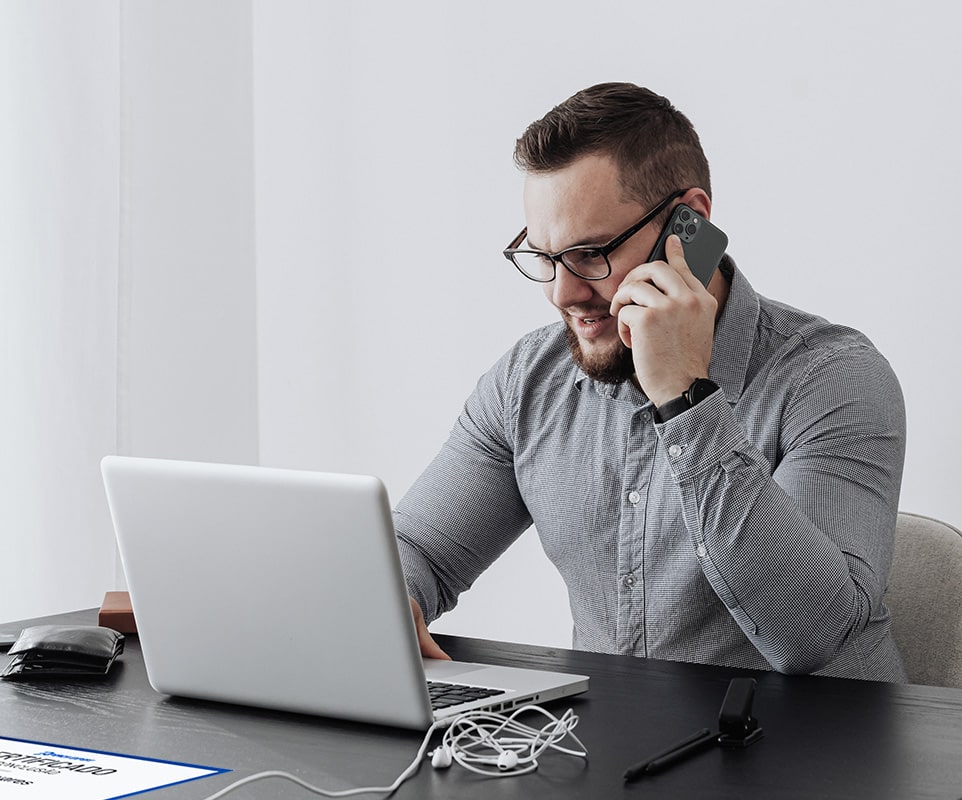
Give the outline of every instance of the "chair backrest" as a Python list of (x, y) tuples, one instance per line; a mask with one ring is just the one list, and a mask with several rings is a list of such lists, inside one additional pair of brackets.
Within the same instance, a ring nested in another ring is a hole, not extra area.
[(962, 531), (948, 524), (925, 516), (900, 512), (897, 520), (894, 555), (888, 590), (885, 599), (893, 618), (893, 635), (901, 652), (910, 683), (962, 688)]

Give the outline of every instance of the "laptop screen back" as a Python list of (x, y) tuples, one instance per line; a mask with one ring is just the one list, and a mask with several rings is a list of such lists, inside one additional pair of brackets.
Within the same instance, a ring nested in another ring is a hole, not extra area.
[(397, 554), (388, 498), (383, 484), (375, 477), (109, 456), (102, 461), (102, 472), (151, 686), (164, 693), (411, 727), (426, 727), (432, 720), (407, 594)]

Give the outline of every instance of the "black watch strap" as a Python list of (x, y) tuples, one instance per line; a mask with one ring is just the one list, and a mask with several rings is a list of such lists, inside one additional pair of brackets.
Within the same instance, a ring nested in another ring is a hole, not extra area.
[(657, 408), (654, 415), (657, 422), (662, 423), (666, 422), (674, 417), (679, 415), (691, 407), (686, 392), (680, 396), (672, 399)]
[(700, 402), (718, 390), (718, 385), (707, 378), (697, 378), (682, 395), (667, 402), (657, 408), (655, 412), (656, 422), (663, 423), (682, 413)]

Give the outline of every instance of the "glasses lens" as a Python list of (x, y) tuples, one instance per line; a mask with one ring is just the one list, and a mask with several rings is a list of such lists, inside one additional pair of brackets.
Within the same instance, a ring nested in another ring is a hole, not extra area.
[(564, 253), (561, 257), (566, 266), (580, 276), (590, 279), (598, 279), (606, 277), (610, 271), (608, 262), (604, 255), (597, 249), (591, 248), (574, 248)]
[(541, 282), (550, 282), (554, 277), (554, 262), (542, 253), (521, 251), (513, 253), (513, 260), (518, 267), (525, 275), (533, 280)]

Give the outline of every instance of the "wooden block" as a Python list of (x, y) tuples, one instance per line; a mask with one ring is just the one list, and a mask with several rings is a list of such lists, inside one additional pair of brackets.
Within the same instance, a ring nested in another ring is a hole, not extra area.
[(128, 592), (124, 591), (107, 591), (99, 613), (98, 622), (100, 626), (110, 628), (121, 633), (128, 634), (138, 633)]

